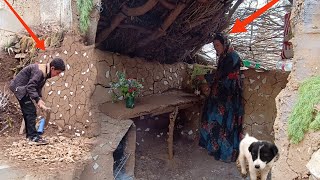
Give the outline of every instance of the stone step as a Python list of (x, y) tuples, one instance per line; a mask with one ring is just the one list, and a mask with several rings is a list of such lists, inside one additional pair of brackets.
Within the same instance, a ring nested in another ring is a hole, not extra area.
[(26, 173), (20, 170), (17, 170), (13, 168), (6, 164), (0, 164), (0, 179), (12, 180), (15, 179), (24, 179), (24, 178), (26, 175)]

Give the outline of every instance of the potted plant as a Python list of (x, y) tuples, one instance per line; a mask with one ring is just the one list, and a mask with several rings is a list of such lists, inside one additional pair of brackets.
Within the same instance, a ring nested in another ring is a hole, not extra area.
[(113, 82), (110, 84), (111, 86), (112, 91), (113, 95), (112, 94), (113, 100), (113, 102), (119, 100), (123, 100), (123, 98), (126, 102), (126, 107), (128, 108), (132, 108), (134, 107), (135, 97), (139, 94), (139, 90), (144, 87), (135, 79), (130, 78), (126, 78), (126, 77), (125, 73), (121, 72), (117, 72), (116, 74), (118, 78), (118, 82)]
[(205, 66), (196, 64), (192, 66), (191, 73), (191, 78), (190, 76), (191, 82), (191, 86), (194, 91), (194, 92), (196, 95), (200, 95), (200, 91), (201, 92), (206, 95), (210, 92), (207, 91), (210, 89), (207, 82), (206, 81), (204, 77), (204, 75), (210, 72), (212, 68)]

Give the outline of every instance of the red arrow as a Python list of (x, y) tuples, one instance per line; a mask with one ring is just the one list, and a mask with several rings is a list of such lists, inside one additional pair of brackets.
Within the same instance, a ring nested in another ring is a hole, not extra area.
[(27, 30), (30, 35), (34, 40), (36, 43), (36, 47), (40, 49), (45, 50), (44, 40), (39, 40), (38, 38), (32, 31), (19, 15), (17, 13), (13, 8), (7, 1), (8, 0), (4, 0), (7, 5), (8, 5), (11, 10), (22, 24), (26, 30)]
[(238, 19), (236, 19), (236, 21), (230, 33), (236, 33), (243, 32), (247, 32), (245, 26), (249, 24), (255, 19), (260, 16), (266, 11), (272, 7), (275, 4), (280, 0), (273, 0), (267, 4), (257, 11), (244, 20), (242, 21), (241, 21)]

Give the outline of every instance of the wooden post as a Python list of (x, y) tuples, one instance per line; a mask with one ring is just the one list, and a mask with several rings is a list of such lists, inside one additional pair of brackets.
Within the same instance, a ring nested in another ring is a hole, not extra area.
[(169, 117), (170, 121), (168, 135), (168, 148), (169, 160), (172, 160), (173, 158), (173, 137), (175, 122), (178, 112), (178, 107), (176, 107), (174, 111), (171, 113), (170, 113)]

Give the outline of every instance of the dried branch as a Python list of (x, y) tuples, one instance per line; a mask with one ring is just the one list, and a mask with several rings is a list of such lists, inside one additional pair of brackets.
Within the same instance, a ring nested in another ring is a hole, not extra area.
[(159, 0), (160, 4), (164, 7), (170, 10), (175, 9), (176, 5), (171, 3), (166, 0)]
[[(244, 59), (248, 59), (259, 62), (273, 68), (275, 67), (275, 63), (281, 58), (280, 56), (282, 48), (283, 39), (284, 23), (284, 16), (288, 9), (289, 4), (279, 3), (274, 7), (270, 9), (250, 24), (247, 28), (248, 32), (244, 33), (234, 34), (230, 35), (230, 38), (235, 49), (241, 54)], [(239, 7), (232, 18), (234, 23), (236, 17), (244, 17), (242, 19), (246, 18), (251, 14), (255, 12), (258, 8), (250, 2), (244, 1)], [(233, 24), (230, 24), (230, 29), (232, 28)]]
[(112, 33), (114, 29), (118, 27), (123, 20), (127, 17), (132, 16), (139, 16), (144, 14), (149, 11), (157, 4), (158, 0), (148, 0), (145, 4), (139, 7), (133, 8), (128, 8), (125, 4), (121, 9), (121, 10), (112, 20), (110, 27), (102, 31), (97, 37), (97, 41), (96, 46), (99, 46), (104, 40), (108, 38), (108, 36)]
[(244, 0), (239, 0), (231, 7), (233, 8), (229, 11), (228, 18), (227, 20), (230, 21), (233, 15), (243, 1)]
[(186, 3), (179, 3), (177, 6), (169, 15), (165, 20), (162, 25), (149, 36), (138, 43), (138, 48), (146, 45), (150, 42), (154, 40), (159, 38), (160, 37), (165, 35), (166, 33), (166, 31), (176, 19), (182, 11), (186, 6)]
[(127, 24), (122, 24), (117, 27), (121, 28), (125, 28), (138, 30), (140, 33), (150, 34), (154, 31), (144, 28), (145, 27), (140, 27), (135, 25)]
[(148, 0), (145, 4), (139, 7), (133, 8), (128, 8), (127, 6), (123, 6), (122, 10), (121, 11), (128, 16), (139, 16), (144, 14), (152, 9), (158, 2), (158, 0)]
[(5, 89), (5, 86), (3, 91), (0, 91), (0, 110), (1, 110), (3, 111), (7, 105), (8, 103), (8, 99), (10, 95)]

